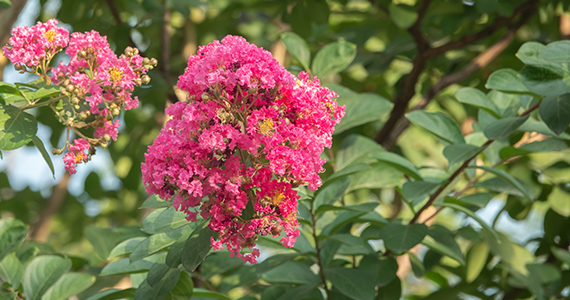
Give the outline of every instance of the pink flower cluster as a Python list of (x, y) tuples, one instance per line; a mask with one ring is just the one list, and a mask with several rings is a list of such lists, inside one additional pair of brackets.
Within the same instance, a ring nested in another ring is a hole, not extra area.
[(69, 43), (69, 32), (62, 28), (57, 27), (58, 21), (55, 19), (51, 19), (44, 23), (39, 22), (31, 27), (24, 26), (12, 29), (12, 35), (7, 46), (3, 47), (4, 55), (15, 65), (31, 67), (39, 66), (45, 68), (46, 66), (39, 63), (49, 61), (56, 53), (61, 51)]
[(233, 254), (253, 264), (260, 253), (256, 248), (249, 254), (243, 254), (241, 249), (252, 248), (260, 235), (284, 236), (280, 243), (291, 248), (299, 234), (296, 215), (298, 195), (292, 188), (308, 183), (310, 189), (315, 190), (322, 184), (319, 174), (325, 161), (319, 157), (325, 147), (331, 147), (333, 129), (344, 115), (344, 107), (339, 107), (334, 99), (337, 95), (303, 72), (296, 78), (275, 60), (269, 52), (250, 44), (243, 37), (227, 36), (221, 42), (215, 41), (199, 48), (197, 55), (190, 57), (185, 73), (179, 78), (178, 87), (189, 92), (187, 101), (174, 104), (165, 110), (170, 119), (155, 141), (149, 148), (142, 165), (143, 181), (149, 194), (156, 194), (165, 199), (173, 198), (173, 206), (187, 214), (190, 221), (196, 220), (198, 214), (209, 220), (209, 228), (219, 234), (212, 244), (217, 250), (225, 246)]
[[(131, 96), (135, 86), (146, 84), (151, 80), (146, 72), (157, 64), (156, 60), (141, 57), (136, 48), (128, 47), (122, 55), (118, 56), (112, 51), (106, 37), (95, 31), (82, 33), (76, 32), (71, 34), (71, 39), (68, 31), (57, 27), (57, 20), (52, 19), (45, 23), (38, 22), (34, 27), (18, 27), (14, 29), (8, 45), (3, 48), (6, 57), (22, 72), (35, 73), (49, 85), (53, 83), (62, 87), (60, 96), (47, 101), (61, 122), (83, 138), (75, 142), (75, 146), (67, 142), (70, 151), (64, 158), (66, 169), (72, 174), (76, 173), (75, 164), (88, 161), (92, 155), (82, 155), (86, 143), (94, 154), (95, 146), (106, 147), (111, 139), (117, 140), (119, 123), (117, 119), (122, 109), (128, 110), (138, 107), (138, 98)], [(56, 53), (65, 49), (71, 60), (67, 64), (62, 62), (54, 68), (49, 67), (50, 61)], [(93, 138), (88, 138), (78, 130), (91, 127), (95, 129)], [(53, 154), (61, 154), (64, 149), (54, 149)], [(49, 70), (54, 75), (48, 76)]]

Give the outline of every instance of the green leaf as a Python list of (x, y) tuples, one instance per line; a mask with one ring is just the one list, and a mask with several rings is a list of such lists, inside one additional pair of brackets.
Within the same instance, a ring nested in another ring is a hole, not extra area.
[(554, 246), (553, 246), (549, 249), (551, 249), (553, 255), (559, 260), (566, 263), (566, 264), (570, 265), (570, 253), (568, 250), (560, 248), (558, 248)]
[(498, 169), (486, 166), (480, 166), (476, 167), (496, 175), (506, 181), (518, 190), (527, 198), (530, 200), (534, 200), (534, 193), (532, 189), (526, 184), (520, 181), (509, 174), (503, 170)]
[(475, 193), (477, 194), (472, 194), (460, 197), (459, 199), (448, 197), (445, 198), (445, 202), (451, 203), (455, 203), (463, 205), (472, 206), (470, 205), (475, 206), (479, 208), (485, 207), (490, 200), (492, 199), (492, 195), (488, 193)]
[(553, 96), (568, 93), (570, 88), (570, 74), (568, 74), (568, 70), (562, 69), (558, 66), (546, 65), (526, 65), (519, 73), (519, 77), (527, 88), (532, 92), (542, 96)]
[[(497, 106), (481, 91), (477, 89), (469, 87), (464, 87), (455, 92), (455, 96), (459, 102), (473, 106), (484, 110), (495, 117), (500, 118)], [(495, 71), (491, 76), (496, 73)], [(515, 79), (516, 77), (516, 71), (515, 73)]]
[(448, 162), (448, 166), (451, 166), (457, 163), (463, 162), (472, 157), (476, 155), (482, 151), (481, 147), (476, 146), (468, 144), (458, 144), (454, 145), (450, 145), (444, 148), (443, 155), (447, 158)]
[(562, 151), (567, 150), (568, 146), (563, 141), (554, 139), (548, 139), (540, 141), (534, 142), (520, 146), (518, 149), (525, 151), (534, 152), (543, 152)]
[(393, 280), (388, 284), (379, 288), (378, 291), (377, 297), (374, 299), (379, 300), (399, 300), (401, 296), (402, 293), (401, 282), (399, 278), (396, 278)]
[(190, 272), (194, 271), (199, 264), (203, 261), (211, 249), (211, 237), (216, 238), (216, 233), (208, 228), (208, 222), (200, 222), (195, 229), (192, 234), (188, 239), (185, 244), (182, 255), (182, 263), (185, 269)]
[(354, 59), (356, 55), (356, 45), (348, 42), (335, 42), (327, 45), (319, 50), (316, 55), (312, 64), (312, 71), (314, 75), (321, 79), (342, 71), (347, 68)]
[(45, 148), (45, 147), (42, 141), (36, 136), (32, 137), (32, 141), (38, 150), (39, 150), (51, 171), (54, 178), (55, 180), (55, 172), (54, 168), (53, 163), (49, 154)]
[(20, 285), (22, 281), (24, 270), (22, 264), (18, 259), (14, 253), (11, 253), (6, 256), (0, 262), (0, 276), (4, 282), (10, 283), (11, 287), (17, 290)]
[(136, 247), (138, 245), (144, 240), (145, 240), (145, 237), (136, 237), (124, 241), (120, 243), (112, 249), (112, 250), (108, 258), (109, 259), (119, 256), (127, 254), (132, 252)]
[(291, 54), (302, 66), (306, 70), (308, 70), (310, 65), (310, 51), (308, 46), (305, 40), (298, 35), (292, 32), (286, 32), (281, 35), (281, 40), (285, 45), (287, 49)]
[(335, 128), (334, 134), (336, 135), (346, 131), (347, 130), (363, 124), (381, 119), (390, 112), (393, 106), (391, 102), (385, 98), (377, 94), (367, 93), (357, 94), (355, 93), (351, 96), (340, 96), (337, 100), (339, 106), (345, 105), (345, 115), (339, 124)]
[[(505, 92), (525, 93), (529, 93), (528, 87), (526, 87), (518, 76), (518, 72), (512, 69), (499, 69), (491, 74), (488, 79), (485, 86), (488, 89), (493, 89)], [(494, 107), (492, 106), (479, 107), (492, 114), (488, 109)], [(491, 101), (490, 104), (493, 104)]]
[(423, 224), (415, 224), (407, 226), (406, 225), (391, 223), (380, 229), (379, 234), (379, 238), (383, 240), (386, 247), (396, 254), (402, 254), (408, 251), (413, 247), (421, 242), (428, 233), (428, 228)]
[(553, 132), (559, 135), (567, 129), (570, 123), (570, 94), (563, 94), (565, 95), (549, 96), (544, 98), (540, 104), (539, 111), (541, 118), (548, 126)]
[(370, 155), (371, 157), (379, 160), (386, 163), (395, 168), (403, 172), (409, 176), (416, 180), (423, 180), (417, 169), (414, 165), (405, 158), (401, 156), (394, 153), (388, 152), (375, 152)]
[(434, 112), (432, 113), (421, 110), (417, 110), (409, 113), (405, 116), (415, 125), (424, 128), (441, 139), (451, 144), (458, 144), (465, 143), (463, 136), (460, 129), (453, 119), (447, 115), (439, 112)]
[(23, 288), (26, 299), (35, 300), (41, 299), (42, 295), (53, 285), (58, 281), (58, 279), (70, 269), (72, 264), (69, 259), (50, 255), (46, 255), (42, 256), (39, 256), (35, 258), (28, 264), (24, 273), (23, 282)]
[(193, 295), (195, 297), (202, 297), (214, 299), (226, 300), (230, 300), (230, 298), (222, 294), (208, 290), (200, 288), (194, 288)]
[(11, 0), (0, 0), (0, 8), (2, 9), (6, 9), (10, 8), (11, 4)]
[(314, 201), (313, 208), (315, 211), (323, 205), (333, 204), (337, 201), (344, 195), (350, 184), (353, 178), (352, 176), (347, 176), (333, 182), (325, 187), (319, 190), (316, 196)]
[(396, 26), (402, 29), (407, 29), (413, 25), (416, 21), (418, 17), (418, 13), (408, 6), (404, 5), (396, 5), (391, 3), (388, 8), (391, 20), (393, 21)]
[(487, 138), (494, 140), (504, 138), (509, 136), (519, 128), (529, 117), (529, 115), (522, 117), (509, 117), (498, 120), (491, 123), (484, 129), (484, 133)]
[(460, 205), (453, 203), (449, 203), (443, 202), (445, 203), (435, 203), (434, 206), (438, 206), (449, 207), (462, 212), (476, 221), (484, 228), (488, 230), (498, 241), (499, 237), (496, 231), (492, 228), (484, 221), (481, 219), (474, 213), (470, 210)]
[(357, 269), (345, 268), (324, 268), (323, 272), (326, 278), (332, 283), (333, 287), (349, 298), (356, 300), (370, 300), (374, 299), (375, 293), (374, 283), (366, 273)]
[(281, 265), (263, 274), (261, 278), (266, 281), (273, 284), (280, 283), (303, 284), (310, 282), (317, 282), (321, 279), (311, 271), (310, 266), (299, 262), (293, 261), (287, 261)]
[(411, 252), (408, 252), (408, 255), (409, 259), (412, 269), (413, 272), (416, 277), (423, 277), (426, 271), (424, 266), (422, 262), (416, 255)]
[(373, 254), (364, 256), (359, 265), (358, 269), (366, 272), (373, 281), (377, 286), (383, 286), (387, 284), (397, 277), (398, 264), (393, 257), (378, 257), (378, 254)]
[(89, 241), (92, 245), (95, 253), (104, 261), (108, 258), (112, 250), (117, 243), (118, 238), (116, 233), (109, 229), (96, 226), (97, 225), (90, 225), (84, 228), (84, 235)]
[(361, 163), (370, 163), (376, 160), (370, 157), (370, 153), (374, 152), (383, 151), (382, 147), (377, 144), (374, 140), (364, 136), (355, 134), (351, 134), (344, 139), (341, 144), (336, 156), (336, 167), (339, 171), (352, 164)]
[(65, 274), (58, 279), (53, 286), (49, 288), (41, 299), (44, 300), (66, 300), (71, 297), (80, 293), (90, 287), (95, 281), (95, 277), (87, 274), (81, 273), (70, 272)]
[(145, 233), (153, 234), (167, 232), (180, 227), (189, 223), (184, 212), (178, 211), (173, 207), (157, 209), (153, 211), (143, 220), (141, 228)]
[(465, 265), (465, 258), (462, 252), (453, 235), (450, 230), (443, 226), (436, 224), (429, 227), (428, 235), (434, 239), (433, 241), (428, 239), (424, 239), (422, 243), (429, 247), (433, 250), (442, 254), (448, 256), (453, 259), (460, 263), (461, 265)]
[(363, 163), (356, 163), (350, 165), (335, 173), (325, 180), (325, 184), (334, 179), (338, 179), (338, 178), (350, 175), (361, 171), (366, 170), (371, 168), (369, 164)]
[(147, 238), (138, 244), (132, 252), (130, 256), (130, 261), (133, 262), (142, 259), (151, 255), (173, 244), (180, 239), (187, 239), (195, 228), (195, 223), (193, 224), (189, 224), (171, 231), (152, 235)]
[[(6, 292), (0, 291), (0, 300), (17, 300), (18, 293), (16, 292)], [(0, 0), (0, 7), (1, 5), (1, 4), (3, 0)]]
[(148, 284), (152, 287), (156, 287), (155, 286), (167, 273), (171, 268), (165, 264), (163, 263), (155, 263), (149, 270), (146, 280)]
[(482, 241), (473, 245), (470, 249), (467, 255), (466, 268), (466, 282), (469, 283), (473, 282), (479, 275), (485, 266), (489, 252), (489, 246), (486, 242)]
[(379, 162), (371, 165), (372, 168), (364, 170), (354, 174), (354, 177), (348, 189), (347, 193), (355, 190), (368, 188), (370, 189), (379, 188), (394, 187), (400, 185), (403, 179), (403, 173), (397, 169), (383, 162)]
[(37, 90), (33, 95), (32, 99), (37, 100), (38, 100), (45, 97), (53, 96), (57, 95), (61, 93), (61, 88), (57, 86), (46, 86), (48, 87), (43, 87)]
[(110, 263), (103, 268), (101, 272), (101, 276), (120, 275), (127, 274), (142, 273), (148, 271), (152, 267), (154, 263), (158, 261), (163, 262), (166, 256), (166, 253), (159, 253), (159, 254), (140, 260), (130, 263), (130, 258), (123, 258), (116, 261)]
[(545, 284), (559, 280), (561, 276), (560, 270), (555, 266), (551, 264), (547, 263), (542, 264), (538, 263), (532, 263), (526, 265), (527, 270), (528, 268), (528, 273), (532, 279), (541, 284)]
[(136, 290), (135, 288), (131, 288), (123, 290), (115, 289), (110, 289), (102, 291), (86, 299), (89, 300), (112, 300), (129, 298), (133, 298), (135, 294)]
[(17, 249), (26, 236), (28, 232), (28, 227), (23, 223), (19, 220), (15, 219), (0, 219), (0, 260), (4, 258), (9, 253)]
[(0, 106), (0, 150), (13, 150), (24, 146), (30, 142), (37, 132), (37, 122), (34, 116), (24, 112), (13, 106)]
[(153, 195), (149, 197), (143, 202), (143, 203), (140, 208), (142, 209), (153, 208), (165, 208), (170, 206), (170, 202), (162, 200), (157, 195)]
[(536, 42), (525, 42), (519, 49), (516, 54), (516, 55), (521, 61), (527, 65), (541, 65), (547, 62), (542, 55), (542, 51), (546, 48), (543, 44)]
[[(21, 96), (21, 94), (17, 87), (13, 84), (8, 83), (4, 82), (0, 82), (0, 93), (5, 94), (11, 94)], [(6, 103), (2, 104), (5, 105)]]
[(438, 183), (429, 182), (425, 181), (409, 181), (404, 184), (401, 189), (401, 193), (404, 198), (413, 205), (415, 205), (419, 203), (427, 197), (436, 189), (440, 186)]
[(570, 62), (570, 41), (557, 41), (550, 43), (543, 49), (542, 53), (542, 57), (550, 62), (561, 63), (566, 63)]
[(154, 287), (154, 288), (150, 286), (146, 280), (136, 289), (134, 300), (160, 300), (164, 298), (167, 294), (171, 292), (177, 283), (180, 276), (181, 270), (179, 269), (170, 269), (167, 273)]
[(175, 286), (172, 290), (170, 294), (171, 295), (173, 296), (173, 300), (176, 299), (190, 299), (192, 296), (194, 288), (193, 280), (191, 276), (186, 272), (181, 272), (178, 281)]

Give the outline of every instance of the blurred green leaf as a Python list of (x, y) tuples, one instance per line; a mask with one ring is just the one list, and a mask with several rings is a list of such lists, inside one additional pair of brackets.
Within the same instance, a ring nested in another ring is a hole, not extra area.
[(448, 167), (460, 162), (463, 162), (477, 154), (482, 150), (481, 148), (473, 145), (467, 144), (457, 144), (451, 145), (445, 147), (443, 151), (443, 155), (447, 158), (448, 162)]
[(160, 208), (153, 211), (143, 220), (142, 225), (142, 231), (150, 234), (154, 234), (158, 233), (167, 232), (188, 224), (190, 222), (186, 219), (186, 215), (184, 212), (178, 211), (172, 206), (167, 208)]
[(24, 270), (22, 264), (19, 260), (14, 253), (10, 253), (3, 258), (0, 262), (0, 278), (2, 278), (2, 281), (8, 283), (16, 290), (17, 290), (20, 285), (22, 281)]
[(333, 286), (343, 294), (348, 297), (355, 300), (361, 300), (374, 299), (375, 293), (374, 284), (370, 278), (368, 277), (366, 273), (357, 269), (345, 268), (325, 268), (323, 271), (326, 278), (331, 282)]
[(48, 165), (51, 171), (54, 178), (55, 180), (55, 172), (54, 168), (53, 163), (49, 154), (45, 148), (45, 147), (42, 141), (36, 136), (32, 137), (32, 141), (36, 147), (40, 152), (42, 156)]
[(13, 150), (22, 147), (32, 141), (32, 138), (37, 134), (37, 122), (34, 116), (24, 112), (13, 106), (8, 105), (4, 106), (0, 106), (0, 150)]
[(466, 282), (469, 283), (473, 282), (479, 275), (485, 266), (489, 252), (489, 247), (486, 242), (482, 241), (475, 244), (471, 247), (467, 255), (466, 268)]
[[(488, 79), (485, 85), (486, 89), (493, 89), (506, 92), (525, 93), (529, 93), (529, 89), (526, 87), (518, 76), (518, 72), (514, 70), (510, 69), (499, 69), (491, 74)], [(492, 110), (493, 106), (492, 102), (483, 104), (480, 108), (485, 109), (487, 112), (492, 113), (488, 110)], [(475, 103), (481, 103), (479, 100)]]
[(403, 254), (422, 241), (428, 232), (427, 226), (420, 224), (406, 225), (391, 223), (381, 228), (379, 232), (379, 237), (383, 240), (386, 247), (397, 254)]
[(198, 265), (202, 262), (210, 251), (211, 247), (211, 239), (216, 237), (217, 233), (213, 231), (208, 228), (208, 222), (199, 222), (196, 228), (186, 242), (182, 254), (182, 263), (185, 269), (191, 272), (195, 270)]
[(87, 274), (81, 273), (70, 272), (65, 274), (58, 279), (46, 292), (41, 299), (44, 300), (66, 300), (73, 296), (78, 294), (93, 285), (95, 281), (95, 277)]
[(109, 259), (130, 253), (144, 240), (145, 240), (145, 237), (136, 237), (124, 241), (120, 243), (112, 249), (112, 250), (108, 258)]
[(153, 287), (150, 286), (146, 280), (136, 289), (134, 300), (157, 300), (164, 299), (165, 296), (172, 291), (177, 283), (180, 276), (181, 270), (179, 269), (169, 269), (164, 277)]
[(484, 132), (486, 137), (493, 140), (504, 138), (509, 136), (517, 130), (529, 117), (529, 115), (522, 117), (511, 117), (505, 118), (495, 121), (491, 123), (485, 128)]
[[(459, 102), (467, 104), (484, 110), (488, 113), (500, 119), (497, 106), (481, 91), (477, 89), (469, 87), (465, 87), (460, 89), (455, 92), (455, 96)], [(489, 87), (489, 82), (493, 76), (497, 77), (497, 71), (490, 76), (487, 84), (487, 88), (492, 88), (499, 89), (495, 87)], [(513, 71), (515, 77), (516, 79), (516, 73), (517, 72)]]
[(287, 49), (296, 60), (302, 65), (305, 70), (308, 70), (310, 65), (310, 51), (308, 46), (304, 39), (298, 35), (292, 32), (286, 32), (281, 35), (281, 40), (285, 45)]
[(426, 271), (424, 266), (422, 262), (416, 255), (411, 252), (408, 252), (408, 255), (409, 259), (412, 269), (413, 272), (416, 277), (423, 277)]
[(110, 289), (102, 291), (86, 299), (87, 300), (112, 300), (129, 298), (133, 298), (135, 294), (136, 289), (134, 288), (130, 288), (128, 289), (123, 290), (117, 289)]
[(391, 19), (395, 24), (398, 27), (402, 29), (407, 29), (413, 25), (416, 21), (418, 17), (418, 13), (410, 7), (406, 5), (398, 5), (391, 3), (388, 7), (388, 9)]
[(565, 131), (570, 123), (570, 94), (563, 94), (565, 95), (549, 96), (544, 98), (541, 103), (539, 108), (539, 112), (542, 120), (546, 123), (551, 130), (558, 135)]
[(2, 259), (11, 252), (17, 249), (22, 242), (26, 236), (28, 232), (28, 227), (24, 223), (19, 220), (15, 219), (0, 219), (0, 260)]
[(33, 259), (27, 266), (24, 273), (23, 282), (23, 289), (27, 299), (35, 300), (42, 299), (42, 297), (60, 278), (64, 274), (71, 268), (71, 262), (69, 259), (57, 256), (47, 255), (39, 256)]
[(451, 117), (439, 112), (434, 112), (432, 113), (419, 110), (408, 113), (406, 116), (414, 125), (424, 128), (443, 140), (452, 144), (458, 144), (465, 143), (463, 136), (459, 127)]
[(388, 152), (373, 152), (370, 156), (380, 161), (384, 162), (401, 171), (416, 180), (423, 180), (417, 169), (414, 165), (405, 158), (401, 156), (394, 153)]
[(565, 63), (570, 62), (570, 41), (556, 41), (548, 44), (542, 51), (542, 57), (550, 62)]
[(356, 45), (348, 42), (333, 42), (320, 49), (315, 56), (312, 65), (311, 69), (314, 75), (321, 79), (342, 71), (347, 68), (354, 59), (356, 55)]
[(180, 239), (187, 239), (195, 228), (195, 224), (188, 224), (185, 226), (183, 226), (171, 231), (155, 234), (148, 237), (138, 244), (133, 250), (130, 256), (130, 261), (134, 262), (149, 256), (165, 248), (170, 246)]

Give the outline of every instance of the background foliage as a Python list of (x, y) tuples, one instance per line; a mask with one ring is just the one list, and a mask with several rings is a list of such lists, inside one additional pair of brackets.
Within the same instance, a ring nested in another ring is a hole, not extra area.
[[(202, 1), (160, 0), (36, 1), (0, 1), (2, 17), (2, 44), (25, 4), (39, 8), (38, 20), (57, 18), (75, 31), (96, 30), (106, 35), (117, 52), (132, 44), (160, 63), (151, 74), (151, 87), (137, 90), (142, 108), (124, 113), (120, 138), (108, 147), (110, 172), (93, 171), (85, 175), (84, 189), (59, 171), (52, 187), (24, 186), (14, 166), (16, 153), (4, 151), (4, 168), (0, 176), (0, 274), (3, 290), (0, 299), (13, 299), (25, 293), (26, 299), (64, 299), (75, 294), (80, 299), (162, 299), (166, 297), (176, 299), (400, 299), (558, 299), (568, 296), (570, 281), (570, 162), (568, 158), (570, 111), (570, 45), (566, 42), (552, 42), (570, 37), (568, 6), (560, 0), (524, 1), (394, 0)], [(165, 106), (185, 96), (172, 88), (196, 47), (229, 34), (241, 35), (267, 49), (293, 72), (309, 70), (340, 95), (338, 101), (347, 107), (347, 114), (335, 132), (333, 148), (322, 156), (328, 160), (323, 187), (314, 193), (300, 188), (299, 218), (303, 231), (292, 251), (269, 239), (259, 240), (265, 260), (249, 266), (223, 252), (209, 253), (209, 233), (202, 224), (189, 224), (165, 202), (145, 195), (139, 168), (144, 153), (163, 125)], [(36, 110), (34, 116), (47, 134), (44, 144), (59, 146), (64, 129), (47, 110)], [(51, 176), (48, 165), (37, 165), (35, 171)], [(5, 70), (13, 68), (3, 59)], [(23, 149), (17, 153), (40, 153)], [(77, 291), (62, 288), (76, 285)]]

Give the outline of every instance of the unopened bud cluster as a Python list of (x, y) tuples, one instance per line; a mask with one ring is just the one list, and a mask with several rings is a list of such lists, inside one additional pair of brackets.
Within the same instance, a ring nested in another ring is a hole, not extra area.
[[(57, 27), (57, 20), (52, 19), (44, 23), (38, 22), (35, 26), (14, 28), (8, 45), (3, 48), (6, 57), (10, 59), (18, 71), (38, 74), (48, 85), (52, 83), (61, 87), (61, 96), (58, 102), (50, 104), (60, 122), (67, 127), (76, 131), (91, 128), (95, 129), (93, 137), (84, 137), (69, 145), (69, 152), (65, 154), (64, 159), (68, 171), (74, 175), (76, 163), (87, 162), (95, 151), (95, 146), (106, 148), (110, 140), (117, 140), (119, 124), (118, 117), (123, 109), (128, 110), (138, 107), (138, 98), (131, 95), (135, 87), (150, 83), (150, 77), (145, 73), (157, 65), (156, 59), (143, 58), (139, 54), (139, 49), (127, 47), (124, 54), (117, 56), (111, 49), (106, 38), (95, 31), (81, 33), (73, 32), (70, 39), (68, 30)], [(56, 53), (65, 49), (70, 58), (69, 63), (61, 62), (55, 69), (48, 66)], [(54, 153), (61, 154), (62, 150), (54, 149)], [(47, 75), (50, 70), (52, 75)]]

